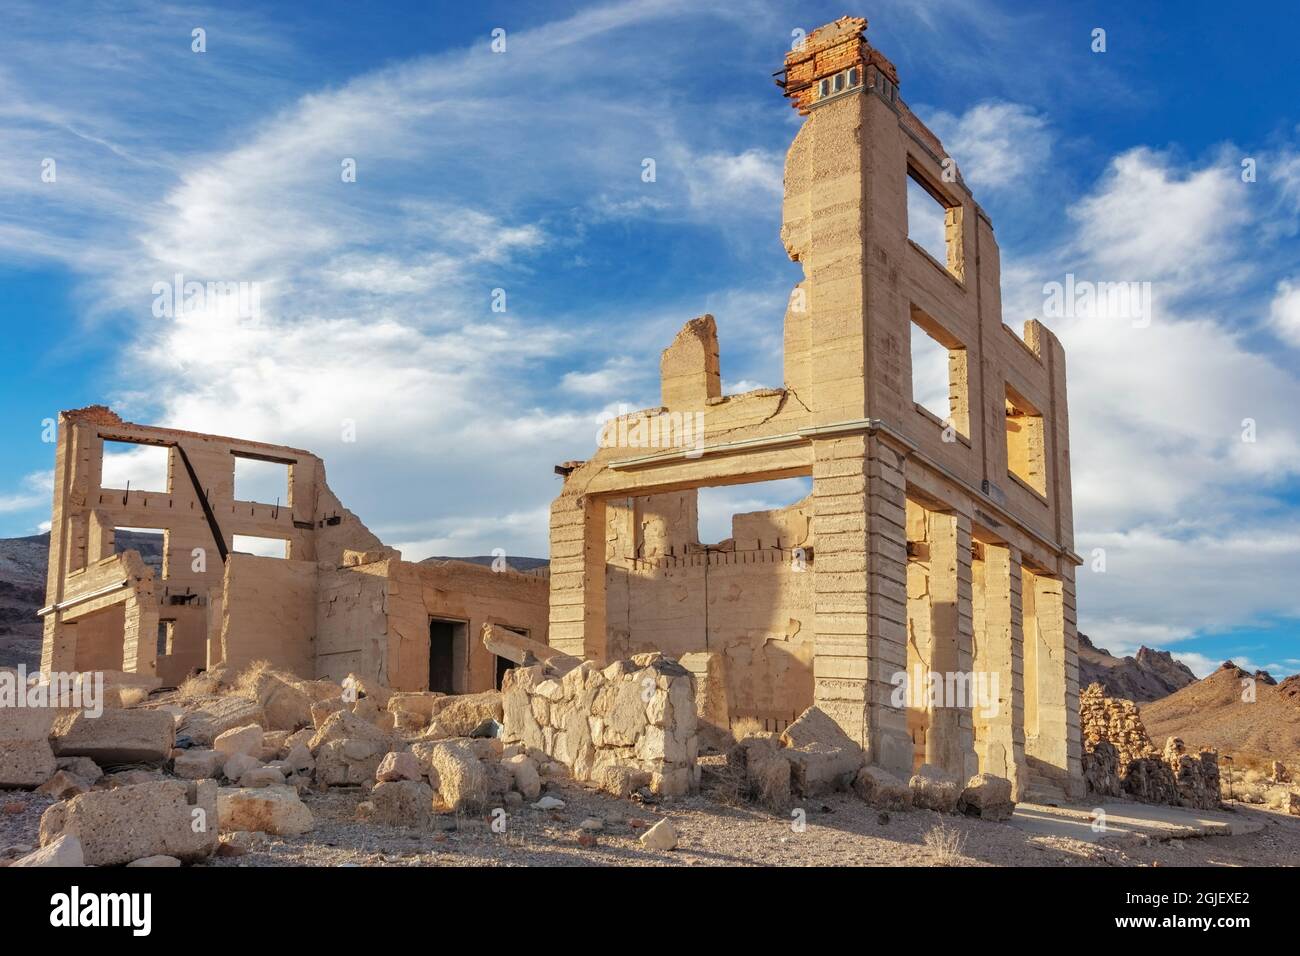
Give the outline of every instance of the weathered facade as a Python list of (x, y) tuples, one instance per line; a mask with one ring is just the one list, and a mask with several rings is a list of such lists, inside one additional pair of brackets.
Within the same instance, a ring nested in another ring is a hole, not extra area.
[[(101, 405), (62, 413), (59, 420), (42, 663), (42, 671), (120, 670), (155, 675), (173, 685), (193, 672), (222, 663), (241, 666), (260, 659), (304, 677), (341, 679), (351, 673), (399, 690), (438, 690), (461, 693), (490, 689), (499, 683), (501, 664), (475, 637), (484, 623), (495, 623), (546, 640), (548, 586), (543, 578), (459, 562), (411, 563), (383, 544), (329, 491), (321, 458), (300, 449), (129, 423)], [(105, 487), (104, 442), (165, 449), (166, 485), (155, 490)], [(235, 491), (235, 462), (240, 458), (284, 467), (284, 496), (273, 502), (239, 500)], [(161, 536), (161, 562), (148, 567), (137, 549), (118, 547), (119, 528)], [(275, 557), (238, 551), (244, 537), (283, 554)]]
[[(550, 643), (569, 655), (607, 661), (656, 648), (683, 660), (701, 682), (701, 710), (714, 723), (749, 718), (780, 726), (815, 702), (884, 768), (904, 774), (927, 762), (965, 779), (978, 771), (1010, 778), (1017, 794), (1081, 793), (1072, 514), (1064, 351), (1039, 321), (1027, 321), (1021, 338), (1002, 322), (998, 250), (991, 225), (938, 141), (899, 98), (897, 71), (864, 40), (865, 20), (845, 18), (814, 32), (787, 59), (778, 83), (805, 119), (786, 158), (782, 237), (789, 256), (804, 268), (785, 317), (784, 387), (722, 395), (717, 333), (709, 315), (688, 323), (662, 357), (662, 405), (611, 421), (593, 458), (560, 466), (566, 480), (551, 515)], [(696, 534), (698, 488), (810, 476), (811, 496), (781, 511), (735, 516), (732, 539), (706, 548)], [(939, 417), (915, 401), (910, 342), (918, 332), (947, 352), (949, 415)], [(908, 181), (940, 206), (945, 255), (940, 259), (909, 237)], [(900, 674), (940, 675), (949, 696), (899, 698)], [(950, 696), (982, 678), (996, 699), (979, 704)]]

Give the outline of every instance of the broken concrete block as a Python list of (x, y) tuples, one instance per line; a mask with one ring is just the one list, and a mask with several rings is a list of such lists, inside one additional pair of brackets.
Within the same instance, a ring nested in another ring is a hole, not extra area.
[(446, 696), (439, 692), (423, 691), (425, 692), (394, 692), (389, 699), (387, 707), (388, 712), (396, 714), (405, 713), (416, 715), (423, 718), (426, 724), (431, 717), (434, 702)]
[(376, 781), (380, 782), (409, 781), (418, 781), (424, 778), (424, 770), (418, 758), (412, 752), (404, 751), (387, 753), (383, 758), (376, 772)]
[(58, 712), (51, 708), (1, 707), (0, 712), (0, 788), (33, 788), (43, 783), (59, 769), (48, 738)]
[(202, 705), (185, 716), (177, 729), (177, 734), (190, 739), (195, 746), (211, 747), (216, 737), (227, 730), (253, 723), (265, 725), (265, 719), (260, 706), (256, 702), (240, 696), (233, 695), (206, 700)]
[(923, 764), (909, 780), (909, 784), (913, 797), (913, 805), (920, 809), (929, 809), (944, 813), (954, 813), (963, 788), (958, 779), (931, 764)]
[(216, 778), (226, 763), (226, 755), (210, 749), (202, 748), (194, 748), (181, 752), (173, 761), (173, 773), (178, 777), (185, 779), (203, 779)]
[(678, 834), (668, 819), (664, 818), (660, 820), (639, 837), (639, 842), (648, 848), (663, 851), (673, 850), (678, 845)]
[(271, 786), (257, 789), (222, 788), (216, 796), (221, 831), (256, 831), (285, 836), (300, 835), (314, 828), (314, 818), (310, 810), (299, 798), (296, 790), (287, 786)]
[(474, 747), (468, 743), (448, 741), (433, 745), (429, 750), (429, 759), (432, 770), (436, 773), (438, 792), (442, 806), (451, 813), (481, 809), (487, 801), (489, 793), (489, 779), (482, 760), (476, 755)]
[(385, 753), (391, 748), (392, 738), (372, 724), (344, 709), (329, 713), (310, 740), (309, 748), (314, 754), (319, 747), (327, 741), (358, 740), (369, 741), (382, 748)]
[(350, 738), (327, 741), (321, 744), (315, 754), (315, 775), (318, 782), (333, 786), (338, 785), (359, 785), (373, 781), (381, 761), (387, 752), (387, 745), (368, 739)]
[(249, 771), (261, 765), (258, 759), (248, 754), (236, 753), (225, 758), (222, 769), (224, 776), (232, 782), (236, 782)]
[(957, 811), (968, 816), (976, 816), (984, 820), (1003, 821), (1010, 819), (1016, 806), (1012, 798), (1012, 786), (1010, 780), (989, 774), (980, 774), (970, 778), (959, 797)]
[(60, 714), (51, 731), (51, 744), (57, 756), (88, 756), (100, 764), (159, 763), (169, 758), (175, 742), (175, 723), (170, 714), (147, 710), (105, 710), (98, 718), (91, 718), (81, 711)]
[(390, 826), (425, 827), (432, 821), (434, 793), (432, 788), (421, 780), (407, 780), (379, 782), (370, 793), (372, 808), (370, 819), (377, 823)]
[(64, 834), (51, 842), (50, 844), (32, 852), (9, 864), (12, 867), (57, 867), (61, 868), (85, 866), (84, 853), (79, 838), (70, 834)]
[(602, 790), (618, 798), (627, 799), (637, 790), (649, 784), (649, 773), (632, 767), (617, 765), (607, 765), (596, 770), (593, 782)]
[(151, 856), (139, 859), (125, 865), (129, 868), (172, 868), (182, 866), (182, 862), (175, 857), (167, 855), (153, 855)]
[(213, 749), (228, 756), (236, 754), (245, 754), (260, 758), (260, 753), (263, 745), (264, 729), (258, 724), (251, 724), (228, 730), (217, 736), (213, 743)]
[(885, 810), (907, 810), (913, 806), (913, 794), (908, 784), (882, 768), (869, 765), (861, 768), (854, 780), (854, 790), (868, 805)]
[(93, 787), (91, 783), (66, 770), (59, 770), (48, 780), (37, 788), (37, 792), (47, 795), (56, 800), (63, 800), (88, 791)]
[(425, 736), (431, 739), (442, 739), (467, 736), (486, 720), (501, 720), (503, 716), (502, 694), (498, 690), (475, 694), (453, 695), (441, 698), (433, 703), (431, 714), (431, 725)]
[(349, 706), (341, 696), (313, 702), (311, 708), (312, 726), (317, 730), (323, 727), (326, 721), (332, 714), (340, 712), (350, 712)]
[(540, 794), (541, 788), (540, 776), (535, 762), (525, 754), (519, 754), (502, 761), (502, 765), (508, 769), (513, 779), (513, 788), (519, 792), (526, 800), (535, 801)]
[(163, 854), (189, 861), (205, 858), (215, 849), (217, 840), (217, 789), (214, 781), (195, 781), (187, 782), (165, 780), (88, 792), (49, 807), (42, 817), (40, 827), (42, 846), (66, 833), (80, 839), (87, 865), (96, 866), (120, 865), (148, 856)]
[(77, 756), (56, 758), (59, 769), (68, 771), (92, 784), (92, 785), (103, 777), (103, 772), (97, 763), (89, 758)]
[(294, 731), (313, 724), (312, 713), (313, 697), (307, 684), (289, 675), (264, 669), (256, 678), (252, 690), (264, 714), (266, 727), (272, 730)]
[(252, 767), (239, 776), (238, 783), (239, 787), (247, 789), (253, 789), (270, 786), (279, 786), (284, 784), (285, 776), (282, 771), (276, 768), (267, 766)]
[(301, 742), (293, 745), (285, 754), (283, 761), (289, 771), (311, 774), (314, 769), (315, 762), (307, 746)]
[(864, 761), (864, 755), (860, 747), (820, 708), (812, 705), (781, 733), (782, 754), (791, 762), (793, 789), (801, 796), (807, 797), (850, 788)]

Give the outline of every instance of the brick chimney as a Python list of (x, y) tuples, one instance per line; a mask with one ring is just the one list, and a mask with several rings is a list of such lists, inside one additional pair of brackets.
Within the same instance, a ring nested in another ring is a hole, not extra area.
[(850, 91), (864, 88), (877, 88), (891, 103), (897, 99), (898, 74), (894, 65), (865, 41), (867, 19), (859, 17), (843, 17), (811, 32), (799, 47), (786, 55), (784, 69), (777, 74), (777, 83), (801, 114), (805, 115), (819, 103)]

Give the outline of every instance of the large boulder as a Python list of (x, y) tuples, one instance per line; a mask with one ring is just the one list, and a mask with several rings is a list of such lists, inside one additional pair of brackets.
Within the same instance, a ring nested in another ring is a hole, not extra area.
[(5, 706), (0, 708), (0, 788), (33, 788), (42, 784), (56, 772), (58, 765), (48, 738), (58, 713), (55, 709)]
[(169, 758), (175, 743), (175, 721), (167, 712), (148, 710), (113, 710), (105, 710), (99, 717), (91, 717), (80, 711), (62, 713), (56, 720), (51, 732), (51, 743), (56, 756), (82, 756), (91, 758), (100, 764), (159, 763)]
[(424, 778), (425, 772), (418, 758), (412, 753), (408, 751), (400, 751), (387, 753), (383, 758), (377, 770), (375, 778), (377, 782), (418, 781)]
[(980, 774), (970, 778), (960, 795), (957, 806), (957, 811), (968, 816), (975, 816), (985, 820), (1002, 821), (1010, 819), (1015, 807), (1012, 797), (1012, 783), (1004, 778), (989, 774)]
[(315, 826), (312, 812), (301, 800), (293, 787), (281, 785), (250, 789), (223, 788), (216, 794), (221, 831), (254, 831), (286, 836), (298, 835), (309, 831)]
[(962, 786), (959, 780), (936, 766), (929, 764), (923, 764), (910, 779), (909, 786), (912, 792), (913, 804), (916, 808), (933, 810), (943, 813), (955, 813), (962, 793)]
[(783, 754), (791, 763), (793, 788), (800, 796), (809, 797), (837, 790), (848, 790), (864, 762), (864, 752), (843, 730), (840, 726), (818, 707), (812, 705), (782, 732), (780, 739)]
[(907, 810), (913, 806), (913, 793), (908, 784), (883, 768), (867, 765), (860, 770), (854, 780), (854, 790), (865, 802), (874, 807), (887, 810)]
[(41, 817), (40, 832), (43, 847), (65, 834), (75, 836), (82, 845), (87, 866), (114, 866), (152, 855), (169, 855), (185, 861), (204, 859), (214, 851), (217, 843), (217, 787), (215, 781), (174, 781), (166, 780), (92, 791), (50, 806)]

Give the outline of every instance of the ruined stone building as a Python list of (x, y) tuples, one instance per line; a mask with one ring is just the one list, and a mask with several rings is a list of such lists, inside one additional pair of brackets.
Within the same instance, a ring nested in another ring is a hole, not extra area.
[[(304, 676), (340, 679), (351, 672), (401, 690), (479, 691), (496, 686), (506, 664), (475, 637), (490, 622), (601, 665), (654, 649), (680, 660), (695, 676), (701, 718), (722, 730), (748, 721), (779, 731), (815, 703), (882, 768), (905, 775), (924, 762), (966, 779), (979, 771), (1009, 778), (1017, 797), (1082, 793), (1069, 435), (1063, 348), (1047, 327), (1031, 319), (1020, 336), (1002, 322), (998, 248), (990, 222), (937, 139), (901, 100), (896, 68), (864, 39), (865, 20), (845, 18), (813, 32), (787, 59), (777, 82), (804, 119), (786, 158), (782, 240), (803, 272), (784, 318), (784, 387), (722, 395), (717, 331), (710, 315), (689, 322), (661, 356), (662, 406), (617, 417), (590, 460), (562, 464), (563, 489), (552, 505), (550, 579), (456, 562), (410, 563), (378, 540), (328, 489), (321, 459), (299, 449), (132, 424), (99, 406), (60, 415), (42, 665), (45, 670), (123, 669), (178, 682), (197, 668), (265, 660)], [(710, 545), (699, 541), (699, 488), (793, 478), (810, 479), (810, 495), (783, 509), (734, 516), (729, 539)], [(162, 488), (111, 487), (102, 470), (107, 442), (158, 447), (167, 458)], [(923, 405), (912, 357), (918, 342), (936, 357), (945, 407)], [(251, 497), (236, 486), (241, 461), (282, 468), (282, 492)], [(158, 566), (118, 543), (118, 531), (163, 535)], [(921, 237), (914, 203), (930, 207), (937, 241)]]
[[(545, 642), (547, 630), (547, 586), (544, 578), (460, 562), (411, 563), (383, 544), (329, 491), (321, 459), (305, 450), (127, 423), (107, 408), (96, 406), (59, 415), (42, 662), (42, 671), (118, 670), (155, 674), (173, 686), (192, 672), (223, 663), (241, 666), (261, 659), (305, 677), (342, 679), (351, 673), (402, 690), (480, 691), (498, 685), (503, 666), (476, 637), (483, 623), (495, 623)], [(165, 457), (159, 488), (105, 486), (105, 444), (154, 448)], [(284, 484), (273, 501), (246, 500), (237, 492), (237, 465), (244, 461), (268, 464)], [(160, 537), (160, 561), (148, 567), (138, 549), (118, 546), (118, 530), (129, 530), (133, 542), (149, 531)]]
[[(900, 99), (898, 71), (864, 39), (865, 19), (845, 18), (813, 32), (787, 59), (777, 81), (804, 119), (786, 158), (782, 239), (803, 271), (784, 320), (784, 387), (722, 395), (716, 329), (710, 315), (690, 322), (661, 356), (662, 405), (613, 420), (593, 458), (560, 466), (566, 480), (551, 514), (550, 642), (565, 653), (605, 661), (656, 648), (683, 660), (699, 679), (704, 716), (720, 724), (752, 719), (778, 730), (814, 702), (865, 748), (876, 765), (904, 774), (926, 761), (965, 779), (979, 770), (1012, 779), (1017, 795), (1081, 793), (1072, 509), (1064, 353), (1056, 337), (1036, 319), (1024, 323), (1023, 338), (1002, 322), (998, 248), (992, 226), (938, 140)], [(698, 488), (810, 476), (811, 495), (786, 509), (734, 517), (732, 539), (707, 548), (697, 540)], [(903, 672), (997, 678), (993, 707), (896, 696)], [(947, 415), (937, 415), (915, 400), (911, 342), (916, 337), (947, 354)], [(937, 208), (944, 247), (932, 255), (909, 232), (909, 188)]]

